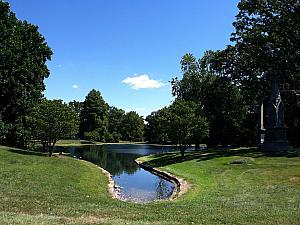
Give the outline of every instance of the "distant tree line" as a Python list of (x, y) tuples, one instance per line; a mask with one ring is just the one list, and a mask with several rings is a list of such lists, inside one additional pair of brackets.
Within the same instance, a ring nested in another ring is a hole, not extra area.
[(122, 140), (126, 141), (135, 142), (144, 141), (144, 122), (143, 118), (133, 111), (125, 113), (125, 111), (117, 108), (113, 106), (109, 106), (102, 97), (100, 92), (94, 89), (87, 94), (84, 102), (77, 102), (75, 101), (68, 103), (79, 116), (79, 138), (91, 141), (108, 142), (118, 142)]

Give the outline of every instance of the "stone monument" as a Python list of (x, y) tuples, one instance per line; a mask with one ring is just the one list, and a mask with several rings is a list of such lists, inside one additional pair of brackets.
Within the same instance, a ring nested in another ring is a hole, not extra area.
[(264, 142), (265, 136), (264, 118), (264, 105), (262, 100), (262, 103), (260, 107), (259, 120), (259, 129), (258, 142), (258, 146), (261, 147), (262, 147)]
[(283, 153), (289, 150), (290, 148), (286, 133), (287, 129), (284, 120), (284, 107), (279, 90), (278, 79), (272, 79), (272, 86), (271, 95), (267, 107), (267, 121), (264, 141), (263, 145), (263, 149), (267, 152), (277, 154)]

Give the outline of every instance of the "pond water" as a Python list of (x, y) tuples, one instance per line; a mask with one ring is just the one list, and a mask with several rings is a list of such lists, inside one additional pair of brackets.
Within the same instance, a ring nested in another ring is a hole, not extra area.
[(95, 145), (80, 147), (67, 147), (66, 149), (70, 152), (72, 156), (86, 160), (98, 165), (111, 173), (112, 177), (116, 184), (116, 185), (120, 187), (120, 195), (121, 199), (137, 202), (145, 202), (160, 199), (165, 199), (171, 196), (174, 188), (174, 184), (139, 167), (134, 161), (136, 158), (150, 154), (174, 151), (174, 147), (168, 146), (135, 145), (133, 144), (109, 144), (105, 145)]

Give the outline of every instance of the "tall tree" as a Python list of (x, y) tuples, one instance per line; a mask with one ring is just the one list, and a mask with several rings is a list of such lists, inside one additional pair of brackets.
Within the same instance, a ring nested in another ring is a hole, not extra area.
[[(235, 47), (240, 58), (244, 60), (248, 59), (247, 63), (253, 65), (256, 69), (260, 69), (261, 75), (266, 77), (267, 79), (280, 78), (283, 80), (292, 78), (292, 76), (299, 76), (300, 66), (300, 46), (299, 42), (300, 38), (300, 4), (299, 0), (243, 0), (238, 4), (239, 12), (234, 23), (235, 31), (232, 35), (231, 40), (235, 42)], [(254, 72), (251, 76), (256, 76)]]
[(152, 113), (146, 117), (145, 122), (146, 120), (145, 131), (145, 136), (146, 140), (150, 143), (156, 143), (163, 144), (169, 141), (168, 134), (168, 124), (169, 114), (168, 109), (169, 108), (165, 107), (161, 109)]
[(72, 100), (74, 101), (69, 102), (68, 104), (71, 109), (79, 116), (81, 112), (83, 103), (78, 101)]
[[(108, 121), (108, 132), (111, 138), (112, 139), (109, 141), (118, 142), (122, 139), (122, 131), (121, 133), (122, 127), (122, 122), (124, 118), (125, 114), (125, 111), (121, 109), (119, 109), (113, 106), (111, 106), (110, 108), (109, 106)], [(108, 141), (110, 140), (105, 140)]]
[(180, 81), (177, 77), (172, 79), (171, 83), (172, 87), (172, 94), (178, 98), (181, 99), (197, 102), (201, 103), (201, 89), (202, 85), (201, 84), (202, 78), (198, 61), (197, 60), (192, 54), (188, 53), (183, 56), (180, 62), (181, 66), (181, 70), (183, 75), (183, 77)]
[(235, 31), (231, 36), (234, 46), (229, 46), (224, 50), (217, 53), (212, 66), (223, 75), (228, 77), (239, 86), (248, 105), (250, 113), (248, 119), (250, 126), (252, 123), (252, 131), (257, 123), (258, 114), (261, 102), (266, 101), (270, 94), (271, 86), (271, 80), (280, 80), (283, 101), (286, 107), (286, 121), (289, 128), (289, 139), (295, 144), (300, 146), (299, 135), (300, 131), (299, 116), (296, 112), (299, 111), (300, 93), (299, 85), (300, 81), (300, 4), (299, 0), (243, 0), (238, 4), (239, 12), (234, 23)]
[(104, 141), (104, 135), (107, 131), (108, 125), (108, 106), (103, 99), (100, 92), (93, 89), (88, 94), (84, 102), (83, 101), (82, 109), (80, 115), (80, 137), (86, 139), (94, 141)]
[(29, 119), (32, 130), (32, 137), (35, 139), (40, 140), (44, 148), (49, 151), (49, 156), (52, 156), (52, 151), (57, 141), (57, 140), (71, 136), (77, 134), (78, 130), (78, 117), (76, 113), (66, 104), (61, 101), (63, 100), (52, 100), (42, 99), (40, 103), (36, 106), (31, 114), (30, 113)]
[[(240, 138), (247, 109), (239, 89), (233, 84), (232, 84), (230, 79), (224, 78), (215, 73), (215, 72), (211, 67), (211, 62), (215, 57), (216, 52), (207, 51), (201, 59), (197, 61), (196, 59), (189, 54), (186, 54), (181, 61), (183, 77), (181, 80), (172, 81), (172, 85), (173, 95), (182, 100), (195, 102), (203, 111), (210, 124), (210, 134), (207, 140), (208, 144), (215, 146), (216, 145), (223, 145), (236, 144)], [(190, 64), (195, 66), (186, 66), (188, 59)]]
[(0, 1), (0, 70), (0, 112), (3, 121), (9, 128), (8, 132), (3, 142), (8, 145), (24, 147), (28, 138), (28, 133), (26, 122), (26, 117), (39, 99), (42, 95), (42, 91), (46, 88), (43, 82), (49, 75), (49, 71), (46, 65), (46, 61), (51, 59), (52, 52), (45, 41), (44, 37), (38, 32), (38, 27), (25, 21), (18, 20), (13, 12), (10, 11), (10, 7), (8, 3)]
[(123, 119), (122, 124), (122, 136), (124, 140), (132, 142), (143, 141), (144, 129), (144, 123), (143, 118), (133, 111), (126, 113)]

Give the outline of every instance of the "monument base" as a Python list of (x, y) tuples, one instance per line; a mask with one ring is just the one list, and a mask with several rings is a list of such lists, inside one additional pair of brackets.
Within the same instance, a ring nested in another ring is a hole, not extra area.
[(264, 143), (263, 143), (262, 147), (264, 151), (270, 154), (283, 154), (287, 153), (292, 149), (287, 140), (286, 133), (286, 128), (280, 128), (276, 127), (278, 128), (270, 128), (266, 130)]

